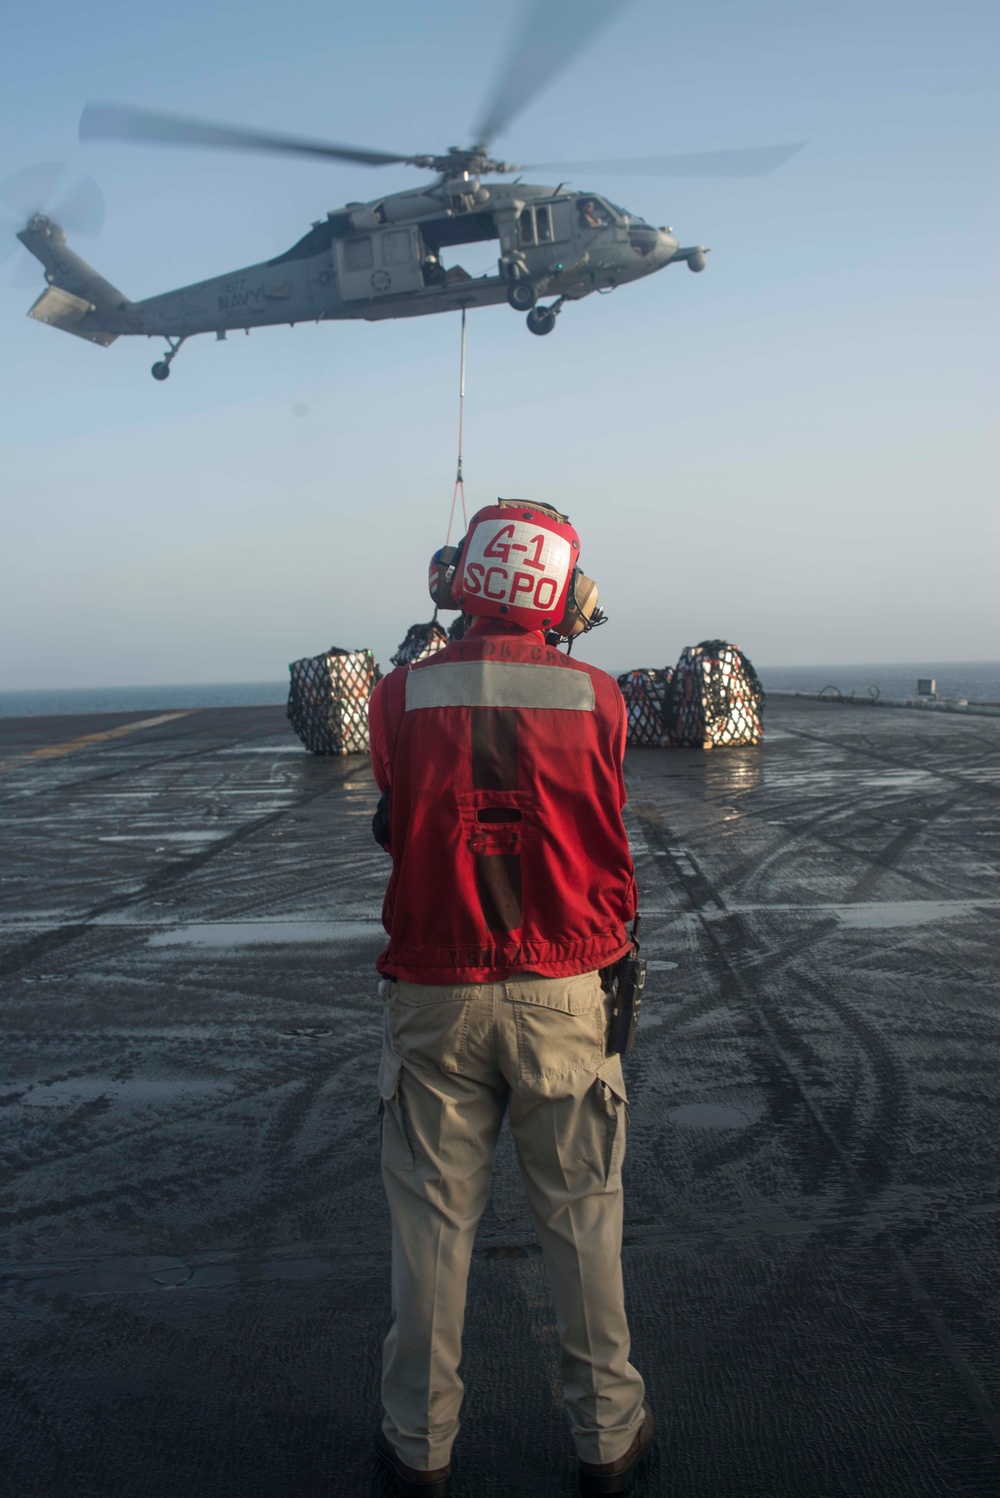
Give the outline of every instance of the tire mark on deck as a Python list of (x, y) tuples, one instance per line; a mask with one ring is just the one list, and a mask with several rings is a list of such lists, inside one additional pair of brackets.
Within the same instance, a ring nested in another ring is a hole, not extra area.
[[(157, 871), (136, 891), (111, 897), (94, 906), (75, 921), (32, 938), (13, 948), (0, 959), (0, 978), (13, 976), (31, 963), (71, 944), (90, 931), (94, 922), (106, 915), (122, 912), (135, 907), (176, 885), (223, 854), (258, 835), (295, 811), (331, 794), (335, 787), (326, 782), (291, 801), (287, 805), (245, 824), (219, 839), (209, 847), (180, 858), (171, 866)], [(345, 769), (344, 776), (353, 772)]]
[[(720, 976), (742, 1002), (745, 1012), (751, 1015), (787, 1087), (797, 1095), (829, 1153), (853, 1187), (858, 1206), (871, 1212), (875, 1229), (872, 1241), (882, 1244), (912, 1300), (993, 1442), (1000, 1448), (1000, 1415), (956, 1338), (926, 1290), (889, 1222), (870, 1202), (872, 1191), (872, 1159), (857, 1161), (834, 1129), (793, 1054), (802, 1039), (760, 986), (761, 971), (771, 973), (766, 953), (753, 981), (748, 981), (746, 967), (737, 956), (759, 945), (749, 922), (738, 912), (728, 912), (722, 920), (708, 913), (709, 904), (725, 913), (725, 901), (702, 870), (694, 868), (689, 854), (679, 863), (676, 845), (669, 846), (661, 819), (652, 820), (637, 807), (633, 810), (654, 852), (666, 855), (653, 860), (662, 879), (682, 891), (699, 919), (710, 957)], [(850, 1011), (855, 1037), (863, 1044), (870, 1043), (870, 1025), (858, 1026), (856, 1013)], [(880, 1039), (875, 1062), (876, 1071), (885, 1071), (885, 1042)], [(840, 1001), (844, 1019), (848, 1008)], [(875, 1173), (881, 1178), (881, 1161)], [(885, 1183), (879, 1178), (878, 1191)]]

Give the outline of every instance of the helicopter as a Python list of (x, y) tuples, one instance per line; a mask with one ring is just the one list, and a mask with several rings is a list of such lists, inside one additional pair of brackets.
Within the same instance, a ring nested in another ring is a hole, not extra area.
[[(746, 176), (772, 171), (800, 149), (800, 144), (600, 162), (519, 166), (492, 157), (489, 143), (583, 45), (620, 0), (588, 0), (584, 22), (567, 35), (557, 0), (533, 0), (522, 35), (476, 127), (473, 145), (435, 154), (404, 155), (198, 121), (124, 105), (87, 104), (80, 119), (80, 140), (116, 140), (309, 156), (373, 167), (406, 165), (437, 174), (434, 182), (328, 211), (289, 250), (267, 260), (140, 301), (131, 301), (69, 248), (63, 228), (43, 212), (35, 211), (17, 237), (44, 267), (46, 287), (27, 315), (105, 347), (121, 336), (162, 336), (168, 347), (150, 372), (163, 382), (181, 346), (195, 334), (212, 333), (221, 341), (231, 331), (273, 325), (348, 319), (376, 321), (506, 304), (525, 315), (531, 334), (549, 335), (565, 305), (683, 263), (696, 274), (706, 267), (706, 245), (681, 246), (670, 226), (653, 227), (598, 192), (529, 184), (518, 174), (528, 171), (677, 175)], [(496, 240), (499, 250), (496, 273), (474, 277), (444, 258), (454, 247)], [(513, 181), (484, 183), (484, 177), (506, 177)]]

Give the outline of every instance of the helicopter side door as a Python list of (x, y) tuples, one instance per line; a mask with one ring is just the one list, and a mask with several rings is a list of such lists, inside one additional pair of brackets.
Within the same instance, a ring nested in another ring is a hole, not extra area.
[(342, 297), (347, 301), (376, 298), (419, 291), (422, 287), (419, 234), (415, 226), (399, 227), (393, 226), (351, 235), (337, 241), (338, 272)]
[(555, 244), (563, 244), (573, 239), (572, 210), (569, 202), (558, 200), (554, 202), (523, 206), (518, 216), (518, 247), (523, 250)]
[(529, 266), (537, 272), (547, 268), (551, 259), (563, 259), (572, 247), (574, 235), (572, 204), (563, 198), (553, 201), (524, 206), (519, 212), (517, 222), (517, 243), (519, 251)]

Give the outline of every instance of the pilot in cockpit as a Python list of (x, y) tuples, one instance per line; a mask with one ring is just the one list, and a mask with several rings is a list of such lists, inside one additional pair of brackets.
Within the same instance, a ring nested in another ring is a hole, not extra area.
[(605, 227), (610, 221), (607, 212), (597, 200), (592, 198), (583, 198), (578, 205), (578, 215), (580, 226), (584, 228), (595, 229)]

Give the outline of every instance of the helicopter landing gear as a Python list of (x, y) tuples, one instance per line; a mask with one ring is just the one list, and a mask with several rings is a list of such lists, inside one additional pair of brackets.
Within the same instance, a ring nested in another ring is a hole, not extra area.
[(506, 293), (506, 298), (510, 306), (517, 311), (527, 311), (535, 306), (537, 295), (534, 287), (530, 281), (518, 279), (511, 282), (508, 286)]
[(162, 360), (155, 363), (151, 369), (152, 377), (158, 381), (165, 381), (169, 376), (171, 363), (185, 340), (183, 336), (174, 340), (167, 339), (169, 351)]
[(561, 309), (561, 301), (546, 307), (535, 307), (528, 315), (526, 319), (528, 330), (538, 336), (543, 336), (551, 333), (555, 329), (557, 315)]

